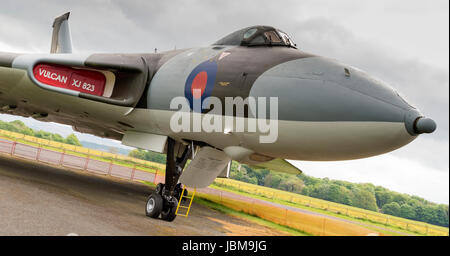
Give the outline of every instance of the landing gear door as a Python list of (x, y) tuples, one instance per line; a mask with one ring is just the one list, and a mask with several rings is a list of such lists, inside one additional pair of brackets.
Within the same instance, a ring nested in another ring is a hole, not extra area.
[(211, 147), (202, 147), (191, 162), (183, 172), (180, 178), (180, 182), (185, 185), (189, 187), (199, 188), (203, 188), (209, 186), (219, 175), (227, 166), (231, 159), (229, 156), (222, 151), (215, 149)]

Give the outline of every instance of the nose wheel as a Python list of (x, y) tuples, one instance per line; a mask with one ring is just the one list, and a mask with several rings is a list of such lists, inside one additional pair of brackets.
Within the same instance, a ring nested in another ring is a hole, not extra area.
[[(165, 184), (159, 183), (156, 188), (155, 192), (148, 197), (145, 209), (146, 216), (153, 218), (157, 218), (161, 215), (161, 219), (168, 221), (173, 221), (176, 217), (176, 212), (178, 201), (181, 197), (182, 189), (181, 185), (178, 180), (192, 150), (190, 145), (184, 147), (184, 149), (180, 157), (176, 157), (174, 149), (176, 145), (174, 140), (168, 137), (166, 170), (165, 179)], [(178, 144), (178, 149), (184, 145)]]
[[(179, 195), (176, 194), (173, 196), (168, 197), (163, 194), (164, 188), (164, 184), (160, 183), (157, 187), (156, 191), (149, 196), (147, 200), (145, 211), (146, 215), (151, 218), (157, 218), (161, 217), (161, 219), (171, 222), (176, 218), (176, 210), (178, 203), (178, 201), (181, 196), (181, 192), (175, 191), (179, 193)], [(181, 187), (181, 184), (177, 184), (177, 187)]]
[(146, 216), (153, 218), (158, 218), (161, 213), (163, 206), (163, 201), (162, 197), (158, 194), (157, 193), (153, 193), (148, 197), (145, 210)]

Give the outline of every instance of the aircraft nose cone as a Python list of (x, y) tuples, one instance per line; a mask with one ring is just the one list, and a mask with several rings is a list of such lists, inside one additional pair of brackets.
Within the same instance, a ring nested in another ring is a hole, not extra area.
[(416, 120), (414, 124), (414, 131), (418, 134), (426, 133), (430, 133), (434, 132), (436, 128), (436, 124), (434, 120), (433, 120), (429, 118), (421, 117), (417, 119)]
[(412, 110), (405, 114), (405, 125), (407, 130), (410, 134), (414, 136), (425, 133), (433, 133), (436, 129), (437, 125), (436, 125), (435, 121), (430, 118), (423, 117), (417, 110)]

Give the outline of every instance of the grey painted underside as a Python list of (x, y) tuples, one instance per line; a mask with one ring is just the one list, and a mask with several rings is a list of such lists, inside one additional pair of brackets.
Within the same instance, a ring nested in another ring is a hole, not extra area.
[(403, 122), (405, 113), (411, 108), (400, 100), (396, 98), (395, 91), (381, 84), (377, 81), (369, 80), (363, 72), (352, 70), (352, 77), (346, 78), (344, 74), (344, 68), (323, 58), (313, 57), (287, 62), (279, 65), (266, 72), (257, 79), (251, 90), (250, 95), (254, 97), (278, 97), (279, 115), (279, 120), (300, 121), (369, 121), (392, 122)]

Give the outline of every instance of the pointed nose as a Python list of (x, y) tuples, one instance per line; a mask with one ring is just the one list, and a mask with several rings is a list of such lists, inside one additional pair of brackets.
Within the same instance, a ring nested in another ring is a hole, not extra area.
[(426, 133), (433, 133), (436, 129), (436, 125), (435, 121), (429, 118), (423, 118), (423, 117), (416, 120), (414, 127), (415, 132), (419, 134)]
[(417, 119), (415, 123), (414, 129), (418, 134), (427, 133), (433, 133), (436, 129), (436, 125), (435, 121), (429, 118), (422, 118), (424, 117)]
[(422, 115), (418, 111), (414, 109), (406, 113), (405, 118), (405, 126), (409, 134), (410, 134), (414, 136), (425, 133), (432, 133), (436, 130), (437, 126), (434, 120), (430, 118), (427, 118)]

